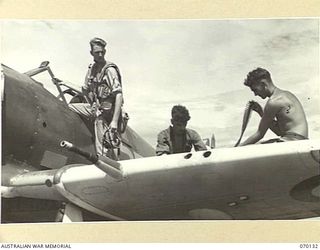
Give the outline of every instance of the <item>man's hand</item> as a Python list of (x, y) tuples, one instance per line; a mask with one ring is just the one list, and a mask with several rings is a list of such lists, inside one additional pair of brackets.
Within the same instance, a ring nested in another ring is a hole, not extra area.
[(250, 100), (250, 105), (252, 110), (256, 111), (262, 118), (263, 114), (263, 110), (261, 106), (258, 102), (252, 100), (251, 102)]
[(110, 132), (111, 132), (110, 135), (111, 142), (114, 148), (115, 147), (119, 147), (119, 146), (121, 142), (120, 136), (117, 130), (117, 128), (111, 127)]

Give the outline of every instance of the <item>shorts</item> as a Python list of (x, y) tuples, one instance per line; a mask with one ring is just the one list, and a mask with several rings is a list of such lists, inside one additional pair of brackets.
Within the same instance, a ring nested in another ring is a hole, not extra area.
[(308, 139), (308, 138), (299, 134), (292, 132), (287, 132), (285, 135), (280, 138), (281, 140), (285, 141), (289, 141), (304, 140)]
[(277, 138), (271, 139), (260, 143), (263, 144), (279, 142), (286, 142), (291, 141), (304, 140), (308, 139), (308, 138), (299, 134), (292, 132), (287, 132), (286, 134), (279, 138)]

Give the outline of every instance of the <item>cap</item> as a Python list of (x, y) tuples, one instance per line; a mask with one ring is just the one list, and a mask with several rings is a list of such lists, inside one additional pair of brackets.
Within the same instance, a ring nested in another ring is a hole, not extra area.
[(104, 48), (107, 44), (103, 39), (99, 38), (94, 38), (90, 40), (90, 44), (93, 49), (94, 46), (98, 46)]

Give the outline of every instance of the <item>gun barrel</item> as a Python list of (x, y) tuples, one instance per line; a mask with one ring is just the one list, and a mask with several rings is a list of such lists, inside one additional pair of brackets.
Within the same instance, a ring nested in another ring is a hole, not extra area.
[(80, 155), (84, 157), (91, 162), (97, 167), (107, 174), (116, 179), (119, 180), (123, 178), (123, 172), (122, 174), (120, 163), (116, 161), (110, 159), (104, 156), (100, 156), (94, 155), (79, 148), (75, 146), (71, 143), (67, 141), (61, 141), (60, 146)]
[(62, 141), (60, 144), (61, 147), (64, 148), (68, 149), (70, 151), (78, 154), (82, 156), (94, 164), (98, 161), (98, 159), (97, 155), (92, 154), (81, 149), (77, 147), (71, 143), (67, 141)]

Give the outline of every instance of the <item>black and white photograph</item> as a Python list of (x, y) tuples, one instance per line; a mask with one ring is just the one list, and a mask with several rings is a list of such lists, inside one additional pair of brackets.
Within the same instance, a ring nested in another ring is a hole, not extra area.
[(258, 18), (254, 19), (134, 20), (25, 20), (21, 19), (1, 20), (1, 93), (2, 109), (1, 223), (55, 223), (133, 221), (256, 220), (317, 220), (320, 216), (320, 159), (319, 18)]

